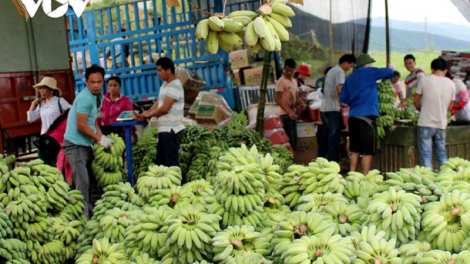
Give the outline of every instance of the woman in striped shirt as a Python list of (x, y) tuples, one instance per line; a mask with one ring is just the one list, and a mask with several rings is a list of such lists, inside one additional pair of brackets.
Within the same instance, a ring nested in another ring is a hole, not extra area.
[[(44, 77), (39, 84), (34, 85), (34, 88), (39, 91), (40, 96), (32, 102), (31, 106), (27, 114), (27, 118), (28, 122), (33, 122), (41, 118), (41, 135), (47, 132), (47, 131), (56, 118), (64, 111), (71, 108), (71, 105), (63, 98), (61, 98), (61, 90), (57, 86), (57, 80), (51, 77)], [(51, 166), (56, 166), (55, 161), (57, 157), (47, 157), (47, 155), (41, 153), (38, 148), (38, 157)]]

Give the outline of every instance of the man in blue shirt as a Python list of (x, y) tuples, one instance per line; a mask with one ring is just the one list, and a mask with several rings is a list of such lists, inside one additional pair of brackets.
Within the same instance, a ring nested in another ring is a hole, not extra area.
[(367, 175), (372, 166), (373, 157), (376, 149), (376, 126), (375, 121), (379, 115), (378, 89), (376, 84), (377, 80), (388, 78), (393, 78), (394, 74), (393, 69), (387, 68), (379, 68), (371, 67), (375, 60), (367, 54), (361, 54), (356, 61), (356, 69), (344, 83), (340, 96), (340, 101), (346, 104), (350, 107), (349, 119), (348, 123), (349, 127), (350, 149), (352, 153), (350, 163), (350, 171), (356, 171), (360, 155), (363, 155), (362, 164), (363, 174)]
[(93, 210), (92, 203), (92, 197), (94, 185), (94, 176), (91, 167), (93, 156), (92, 144), (96, 141), (105, 148), (110, 148), (114, 141), (102, 135), (99, 125), (96, 121), (102, 103), (103, 97), (101, 92), (104, 82), (104, 77), (105, 73), (104, 68), (94, 65), (86, 69), (85, 75), (87, 88), (80, 92), (76, 98), (68, 115), (67, 125), (63, 145), (64, 152), (72, 168), (73, 174), (73, 181), (76, 189), (80, 191), (84, 197), (85, 214), (89, 220)]

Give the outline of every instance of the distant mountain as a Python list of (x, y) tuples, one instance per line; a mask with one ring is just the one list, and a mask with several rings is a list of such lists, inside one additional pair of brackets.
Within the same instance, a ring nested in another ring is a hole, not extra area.
[[(420, 30), (420, 23), (393, 21), (391, 24), (391, 50), (402, 52), (417, 50), (424, 50), (425, 46), (424, 35), (424, 22)], [(293, 6), (296, 16), (292, 18), (293, 27), (288, 31), (304, 40), (312, 41), (312, 35), (309, 31), (313, 30), (319, 43), (325, 48), (329, 48), (329, 40), (328, 21), (320, 18), (297, 8)], [(440, 25), (428, 23), (428, 45), (435, 50), (467, 50), (469, 46), (470, 37), (466, 40), (452, 38), (458, 35), (460, 29), (461, 36), (470, 35), (470, 29), (463, 26), (454, 25), (439, 29)], [(366, 19), (359, 20), (336, 24), (333, 25), (333, 41), (335, 50), (352, 51), (356, 53), (362, 52), (365, 35), (365, 29)], [(369, 51), (381, 51), (385, 50), (385, 34), (384, 21), (381, 25), (380, 19), (373, 19), (372, 23), (369, 46)], [(396, 29), (392, 27), (395, 25), (404, 29)]]
[[(446, 37), (465, 41), (470, 42), (470, 26), (461, 25), (446, 23), (429, 23), (428, 21), (427, 26), (428, 33), (432, 34), (441, 35)], [(390, 20), (390, 28), (411, 31), (425, 32), (425, 22), (415, 22), (394, 20)], [(371, 21), (373, 27), (385, 27), (385, 18), (373, 18)]]
[[(398, 51), (404, 53), (415, 50), (424, 50), (425, 46), (425, 33), (416, 31), (396, 29), (390, 29), (391, 47), (391, 51)], [(468, 50), (468, 42), (434, 34), (428, 34), (428, 48), (433, 48), (433, 50)], [(369, 50), (374, 51), (385, 51), (385, 27), (372, 27), (371, 30)]]

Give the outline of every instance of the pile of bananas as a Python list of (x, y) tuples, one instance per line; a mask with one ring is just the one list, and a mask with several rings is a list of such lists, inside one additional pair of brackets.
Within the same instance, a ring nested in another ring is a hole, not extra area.
[(390, 187), (387, 191), (380, 193), (376, 193), (373, 197), (366, 210), (366, 214), (363, 216), (364, 224), (368, 225), (372, 224), (376, 226), (378, 230), (383, 230), (386, 234), (384, 238), (387, 240), (391, 239), (395, 239), (398, 245), (406, 244), (408, 242), (415, 240), (416, 236), (420, 230), (421, 212), (421, 199), (418, 195), (409, 193), (403, 190), (397, 191), (394, 187)]
[(422, 264), (462, 264), (467, 263), (470, 258), (470, 251), (466, 250), (467, 251), (463, 251), (458, 254), (451, 254), (451, 253), (447, 251), (437, 250), (432, 250), (423, 254), (423, 256), (419, 263)]
[(468, 197), (468, 193), (463, 193), (457, 190), (455, 190), (442, 196), (439, 201), (429, 203), (425, 205), (422, 217), (422, 227), (423, 229), (419, 236), (422, 240), (428, 241), (436, 249), (441, 249), (456, 253), (460, 252), (462, 244), (467, 237), (470, 231), (470, 202)]
[(423, 256), (424, 253), (430, 251), (431, 249), (431, 244), (425, 241), (421, 242), (422, 241), (412, 241), (407, 244), (403, 245), (399, 248), (399, 254), (401, 257), (404, 264), (408, 264), (419, 263), (419, 262)]
[(359, 230), (362, 224), (361, 219), (363, 212), (358, 205), (353, 204), (349, 205), (341, 202), (336, 202), (329, 205), (323, 206), (321, 210), (321, 214), (325, 216), (332, 223), (335, 228), (335, 234), (340, 234), (343, 236), (347, 236), (353, 232)]
[(377, 130), (377, 134), (378, 148), (380, 145), (380, 140), (386, 136), (385, 128), (392, 126), (394, 122), (394, 113), (395, 109), (394, 104), (395, 100), (394, 96), (396, 92), (392, 85), (390, 80), (384, 80), (377, 84), (379, 97), (379, 109), (380, 115), (376, 122)]
[(78, 237), (83, 230), (86, 220), (83, 214), (83, 197), (79, 192), (71, 190), (58, 169), (43, 164), (42, 160), (34, 160), (27, 163), (25, 167), (19, 167), (9, 170), (6, 164), (15, 161), (14, 156), (2, 158), (0, 162), (0, 207), (1, 211), (0, 216), (0, 260), (6, 259), (10, 263), (62, 263), (67, 260), (73, 259)]
[(94, 157), (95, 157), (92, 163), (93, 172), (99, 185), (103, 187), (121, 182), (123, 181), (123, 174), (122, 170), (123, 166), (123, 155), (125, 148), (125, 144), (122, 138), (115, 134), (110, 134), (108, 137), (114, 141), (113, 145), (108, 149), (106, 149), (98, 143), (93, 146)]
[(395, 109), (393, 113), (393, 116), (395, 120), (406, 119), (410, 119), (414, 121), (417, 121), (417, 119), (419, 116), (419, 112), (417, 112), (413, 105), (408, 107), (400, 109)]
[(292, 28), (292, 23), (289, 18), (295, 16), (294, 10), (286, 5), (286, 0), (273, 0), (257, 9), (258, 13), (251, 11), (242, 10), (232, 12), (226, 17), (220, 14), (213, 15), (206, 19), (201, 20), (196, 27), (196, 38), (199, 40), (204, 40), (206, 44), (206, 49), (212, 54), (216, 54), (219, 50), (219, 45), (225, 52), (230, 52), (235, 48), (243, 47), (243, 39), (248, 48), (254, 53), (258, 53), (262, 47), (265, 51), (281, 51), (281, 41), (289, 41), (289, 34), (286, 28)]

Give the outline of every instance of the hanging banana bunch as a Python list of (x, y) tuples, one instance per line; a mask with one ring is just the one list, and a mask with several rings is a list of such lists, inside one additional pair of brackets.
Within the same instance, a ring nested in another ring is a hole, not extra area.
[(289, 34), (286, 28), (292, 28), (292, 23), (289, 17), (294, 17), (295, 14), (291, 7), (287, 6), (285, 0), (273, 0), (268, 3), (261, 6), (256, 12), (245, 10), (234, 11), (226, 17), (221, 14), (215, 14), (206, 19), (201, 20), (196, 27), (196, 39), (205, 41), (206, 47), (210, 54), (215, 54), (219, 51), (219, 47), (226, 52), (230, 52), (235, 48), (243, 47), (243, 39), (249, 50), (256, 54), (262, 49), (269, 51), (281, 51), (281, 41), (289, 41)]

